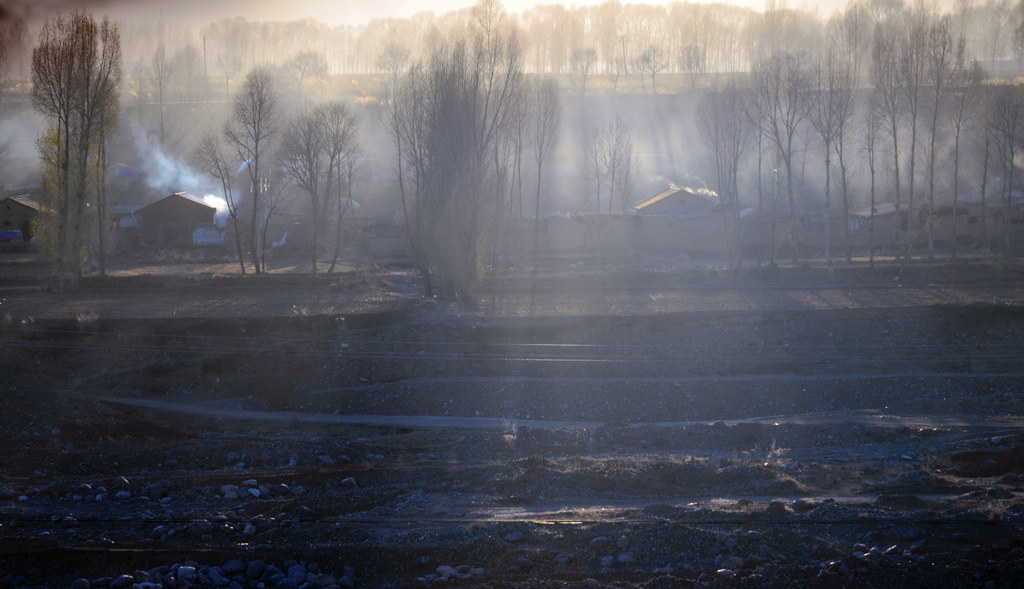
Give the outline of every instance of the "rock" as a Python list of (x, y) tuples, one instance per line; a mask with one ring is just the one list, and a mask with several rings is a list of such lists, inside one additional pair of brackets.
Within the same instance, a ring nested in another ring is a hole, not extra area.
[(135, 581), (134, 577), (130, 575), (124, 574), (126, 575), (121, 575), (111, 581), (109, 585), (112, 589), (131, 588)]
[(88, 579), (80, 578), (74, 581), (71, 586), (71, 589), (90, 589), (91, 585)]
[(599, 552), (603, 550), (609, 546), (611, 542), (609, 538), (604, 536), (600, 536), (595, 538), (590, 541), (589, 545), (589, 549), (595, 552)]
[(479, 578), (483, 578), (485, 575), (485, 569), (481, 567), (469, 568), (468, 574), (472, 577)]
[(202, 536), (210, 534), (213, 530), (213, 524), (207, 520), (198, 520), (188, 525), (187, 532), (191, 537), (201, 538)]
[(622, 534), (616, 541), (616, 546), (621, 550), (625, 550), (629, 548), (630, 544), (629, 538)]
[(335, 460), (331, 457), (327, 455), (319, 455), (318, 458), (322, 464), (330, 466), (335, 464)]
[(257, 579), (261, 577), (266, 568), (265, 562), (261, 560), (257, 560), (250, 562), (245, 571), (246, 576), (250, 579)]
[(440, 565), (435, 571), (438, 576), (442, 578), (448, 579), (457, 578), (458, 574), (455, 568), (445, 565)]
[(118, 476), (112, 485), (112, 488), (119, 489), (127, 489), (131, 487), (131, 483), (123, 476)]
[(305, 566), (297, 564), (288, 568), (287, 573), (286, 572), (287, 578), (297, 583), (303, 582), (308, 572)]
[(555, 561), (562, 565), (566, 565), (574, 560), (575, 560), (575, 556), (570, 553), (560, 553), (555, 557)]
[(770, 518), (783, 518), (789, 515), (789, 511), (784, 502), (776, 500), (769, 503), (766, 510), (766, 515)]
[(611, 556), (604, 556), (601, 560), (601, 568), (609, 568), (613, 566), (615, 561), (615, 558)]
[(252, 523), (247, 523), (242, 531), (244, 536), (250, 537), (256, 534), (257, 529)]
[(721, 559), (721, 562), (718, 563), (721, 568), (736, 570), (742, 568), (744, 564), (744, 560), (742, 558), (735, 556), (729, 556)]
[(797, 513), (803, 513), (814, 509), (818, 506), (813, 500), (805, 499), (798, 499), (791, 504), (793, 511)]
[(635, 559), (633, 555), (629, 552), (625, 552), (620, 554), (616, 557), (616, 561), (621, 564), (631, 564), (635, 563)]
[(115, 493), (114, 498), (118, 500), (130, 500), (132, 496), (130, 491), (124, 490)]
[(232, 575), (240, 573), (246, 570), (246, 567), (242, 560), (236, 559), (232, 559), (224, 563), (222, 567), (221, 567), (225, 574)]
[(256, 488), (247, 488), (247, 493), (254, 498), (259, 498), (261, 494), (260, 490)]
[(176, 572), (176, 576), (179, 581), (194, 581), (197, 576), (197, 571), (195, 567), (188, 565), (179, 566)]
[(350, 489), (354, 488), (358, 488), (358, 485), (356, 481), (353, 477), (347, 477), (342, 480), (340, 484), (342, 488), (346, 488)]
[(513, 531), (504, 537), (505, 541), (512, 543), (518, 543), (524, 540), (525, 537), (523, 533), (519, 531)]

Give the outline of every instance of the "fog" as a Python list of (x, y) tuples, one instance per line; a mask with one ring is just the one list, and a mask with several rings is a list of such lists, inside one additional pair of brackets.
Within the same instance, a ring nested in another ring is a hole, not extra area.
[[(869, 206), (873, 177), (876, 202), (936, 198), (940, 206), (979, 192), (983, 179), (1002, 177), (994, 150), (984, 159), (978, 155), (984, 127), (976, 116), (966, 118), (956, 153), (950, 126), (928, 130), (924, 113), (912, 128), (901, 111), (896, 136), (903, 151), (893, 154), (885, 132), (877, 138), (874, 174), (868, 165), (864, 118), (872, 91), (872, 27), (866, 27), (853, 41), (838, 34), (844, 17), (862, 12), (873, 28), (918, 14), (909, 6), (849, 3), (763, 6), (661, 2), (630, 4), (579, 2), (564, 6), (506, 1), (498, 35), (515, 41), (521, 49), (516, 66), (528, 80), (550, 77), (557, 83), (561, 112), (556, 148), (545, 164), (539, 209), (543, 215), (625, 210), (673, 185), (705, 190), (744, 208), (767, 210), (785, 193), (795, 213), (823, 210), (825, 202), (825, 148), (808, 115), (798, 121), (787, 153), (751, 122), (745, 129), (732, 180), (725, 182), (720, 153), (702, 125), (701, 106), (733, 85), (754, 97), (755, 69), (770, 56), (799, 55), (806, 80), (830, 42), (848, 43), (854, 62), (853, 107), (846, 121), (843, 170), (832, 157), (830, 210), (848, 212)], [(337, 101), (348, 106), (359, 122), (360, 180), (353, 198), (362, 205), (360, 214), (384, 223), (401, 224), (394, 136), (382, 121), (389, 90), (434, 49), (477, 34), (479, 22), (470, 2), (374, 2), (180, 2), (172, 10), (163, 2), (52, 1), (5, 4), (8, 15), (28, 24), (22, 44), (7, 54), (8, 79), (0, 125), (9, 164), (0, 180), (8, 192), (39, 184), (35, 143), (47, 123), (30, 102), (30, 55), (43, 21), (65, 10), (81, 9), (98, 18), (108, 16), (118, 25), (121, 48), (120, 118), (108, 148), (112, 204), (142, 204), (178, 191), (225, 198), (216, 180), (196, 170), (196, 147), (205, 134), (221, 135), (247, 74), (259, 67), (273, 71), (278, 127), (282, 133), (306, 105)], [(927, 22), (950, 22), (965, 44), (963, 66), (975, 59), (995, 82), (1013, 78), (1020, 65), (1014, 54), (1014, 29), (995, 0), (965, 10), (929, 5)], [(605, 187), (586, 162), (598, 130), (617, 121), (621, 121), (630, 146), (629, 183)], [(536, 166), (521, 164), (501, 189), (522, 208), (523, 195), (535, 192)], [(292, 185), (290, 205), (298, 214), (303, 208), (302, 190)], [(892, 160), (900, 161), (903, 192), (917, 181), (913, 194), (901, 194)], [(949, 170), (955, 158), (960, 177), (956, 191)], [(945, 122), (953, 103), (949, 93), (941, 106)], [(735, 112), (734, 120), (749, 120), (749, 112)], [(530, 150), (520, 147), (521, 161), (530, 160)], [(919, 140), (914, 154), (907, 151), (914, 136)], [(156, 76), (159, 55), (166, 74)], [(580, 58), (588, 50), (593, 56), (584, 66)], [(924, 151), (932, 132), (936, 147)], [(388, 63), (389, 52), (402, 58)]]

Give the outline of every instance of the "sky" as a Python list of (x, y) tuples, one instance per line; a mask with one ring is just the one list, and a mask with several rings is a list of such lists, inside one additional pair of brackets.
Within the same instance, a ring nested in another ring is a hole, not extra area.
[[(343, 24), (362, 24), (373, 18), (389, 17), (408, 18), (417, 13), (430, 10), (438, 14), (474, 5), (476, 0), (149, 0), (0, 0), (0, 5), (16, 13), (35, 18), (42, 17), (62, 9), (83, 8), (99, 16), (105, 14), (113, 18), (140, 18), (162, 13), (167, 19), (194, 20), (203, 24), (226, 17), (243, 16), (250, 20), (290, 20), (314, 18), (332, 26)], [(521, 12), (538, 4), (553, 4), (552, 0), (502, 0), (506, 10), (513, 13)], [(829, 9), (834, 4), (845, 4), (845, 0), (789, 0), (788, 6), (794, 8), (807, 8), (817, 5), (819, 10)], [(761, 9), (764, 5), (764, 0), (727, 0), (723, 2)], [(599, 4), (604, 0), (574, 0), (562, 3), (571, 6)], [(669, 4), (671, 0), (646, 0), (646, 4)]]

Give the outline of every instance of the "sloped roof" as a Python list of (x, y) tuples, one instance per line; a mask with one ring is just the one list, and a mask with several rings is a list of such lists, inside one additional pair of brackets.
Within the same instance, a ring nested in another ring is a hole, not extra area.
[(206, 204), (202, 200), (195, 196), (184, 192), (177, 192), (137, 209), (133, 212), (137, 213), (141, 212), (150, 207), (168, 200), (171, 199), (180, 199), (205, 208), (210, 209), (210, 211), (215, 212), (216, 208)]
[(642, 212), (647, 209), (660, 202), (673, 198), (685, 198), (694, 197), (706, 201), (712, 205), (717, 204), (716, 200), (711, 195), (693, 191), (687, 188), (671, 187), (661, 193), (639, 203), (630, 208), (636, 212)]
[(0, 202), (4, 201), (9, 200), (13, 201), (37, 211), (41, 208), (39, 203), (29, 195), (21, 195), (17, 196), (9, 197), (4, 199), (0, 199)]

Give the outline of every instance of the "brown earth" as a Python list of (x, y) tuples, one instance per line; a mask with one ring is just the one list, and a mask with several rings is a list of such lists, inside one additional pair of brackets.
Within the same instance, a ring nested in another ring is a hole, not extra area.
[[(329, 276), (303, 274), (282, 261), (271, 275), (240, 278), (225, 261), (168, 260), (145, 266), (133, 259), (71, 293), (54, 292), (33, 258), (0, 259), (0, 588), (90, 586), (435, 586), (487, 587), (888, 586), (1016, 586), (1024, 570), (1024, 446), (1021, 363), (1024, 346), (1024, 272), (1018, 265), (987, 262), (838, 267), (834, 280), (814, 266), (724, 272), (712, 264), (604, 256), (551, 261), (536, 275), (510, 266), (480, 287), (480, 310), (470, 313), (420, 298), (418, 279), (409, 269), (368, 266)], [(278, 567), (251, 575), (258, 561)]]

